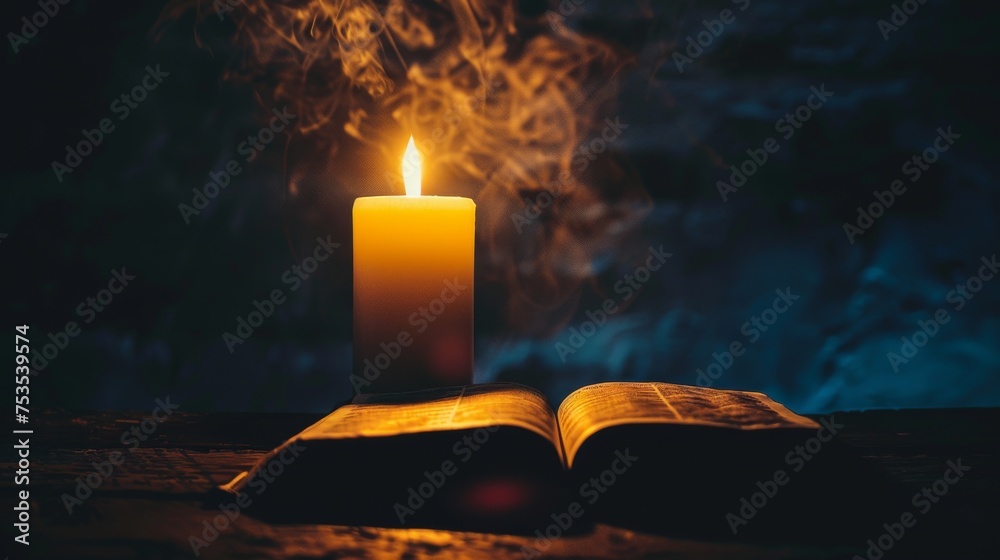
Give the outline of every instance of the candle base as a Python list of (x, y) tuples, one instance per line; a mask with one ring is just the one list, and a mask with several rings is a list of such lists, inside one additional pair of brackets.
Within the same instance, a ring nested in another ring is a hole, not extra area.
[(429, 328), (419, 336), (426, 335), (426, 340), (416, 341), (416, 335), (406, 336), (401, 335), (393, 342), (367, 343), (355, 341), (353, 372), (351, 379), (354, 391), (358, 393), (378, 393), (399, 392), (460, 385), (473, 384), (473, 342), (470, 329), (463, 329), (461, 334), (444, 328), (436, 329)]

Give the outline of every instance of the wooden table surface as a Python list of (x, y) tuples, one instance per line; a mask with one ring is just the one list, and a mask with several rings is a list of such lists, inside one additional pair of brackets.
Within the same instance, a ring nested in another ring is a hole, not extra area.
[[(207, 491), (253, 465), (264, 453), (318, 419), (319, 415), (231, 414), (200, 414), (175, 412), (133, 451), (122, 443), (122, 433), (139, 424), (150, 413), (122, 412), (81, 413), (50, 411), (33, 415), (31, 443), (31, 553), (33, 558), (102, 559), (133, 558), (156, 559), (195, 558), (189, 538), (202, 533), (204, 523), (219, 512), (203, 505)], [(949, 503), (948, 511), (931, 512), (926, 515), (961, 516), (960, 526), (969, 528), (960, 535), (936, 534), (916, 553), (890, 549), (885, 560), (910, 557), (973, 558), (996, 538), (1000, 489), (998, 441), (1000, 409), (965, 409), (961, 410), (915, 410), (836, 413), (836, 421), (846, 426), (837, 438), (866, 461), (914, 493), (941, 478), (948, 461), (959, 458), (972, 469), (940, 499)], [(242, 514), (207, 547), (200, 550), (200, 558), (402, 558), (524, 558), (522, 546), (532, 547), (532, 537), (419, 529), (300, 525), (272, 525)], [(542, 555), (547, 558), (852, 558), (857, 551), (864, 557), (864, 541), (858, 547), (698, 542), (600, 525), (585, 535), (559, 539)], [(62, 496), (74, 493), (77, 479), (95, 471), (92, 463), (106, 461), (114, 451), (123, 453), (124, 460), (87, 500), (68, 513)], [(3, 458), (4, 472), (16, 471), (14, 456), (8, 451)], [(1, 484), (9, 497), (14, 476), (5, 476)], [(21, 545), (8, 544), (7, 550), (16, 553)], [(900, 512), (912, 507), (907, 503), (900, 503)], [(918, 534), (922, 522), (910, 531)]]

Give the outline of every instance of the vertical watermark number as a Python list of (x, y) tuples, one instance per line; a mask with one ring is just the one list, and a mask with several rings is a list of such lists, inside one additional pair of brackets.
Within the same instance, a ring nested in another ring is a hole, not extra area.
[(29, 427), (30, 400), (29, 395), (29, 340), (28, 335), (29, 325), (15, 326), (15, 427), (13, 431), (14, 450), (17, 456), (17, 463), (14, 475), (14, 482), (16, 489), (14, 512), (15, 518), (14, 526), (17, 530), (14, 541), (25, 546), (29, 546), (30, 522), (29, 483), (30, 465), (30, 436), (32, 431)]

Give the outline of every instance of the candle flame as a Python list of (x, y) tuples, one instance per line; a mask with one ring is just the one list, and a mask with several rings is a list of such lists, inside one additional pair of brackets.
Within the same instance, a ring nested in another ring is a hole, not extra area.
[[(617, 121), (617, 94), (624, 81), (640, 76), (639, 66), (669, 57), (672, 35), (658, 33), (630, 42), (638, 51), (577, 30), (596, 12), (590, 9), (566, 19), (517, 6), (556, 3), (509, 0), (441, 0), (418, 2), (406, 0), (239, 0), (240, 8), (226, 13), (235, 48), (226, 78), (254, 87), (268, 106), (287, 106), (296, 116), (285, 164), (288, 194), (303, 206), (334, 184), (314, 179), (331, 170), (333, 154), (360, 169), (337, 174), (339, 179), (359, 178), (368, 153), (388, 153), (388, 168), (369, 170), (369, 182), (381, 174), (387, 181), (374, 188), (399, 194), (399, 169), (390, 170), (402, 129), (422, 134), (421, 150), (434, 160), (434, 193), (469, 194), (480, 207), (477, 243), (482, 245), (482, 271), (494, 282), (512, 332), (550, 336), (569, 323), (583, 292), (614, 278), (602, 270), (635, 269), (624, 248), (641, 242), (645, 214), (653, 207), (634, 166), (626, 163), (627, 144), (617, 143), (613, 150), (604, 135)], [(174, 38), (162, 24), (193, 15), (208, 28), (214, 12), (208, 0), (169, 0), (157, 24), (159, 36)], [(683, 14), (684, 9), (652, 9), (667, 2), (622, 2), (628, 17), (660, 27), (657, 18)], [(661, 71), (648, 74), (646, 95), (669, 103), (673, 96)], [(408, 195), (415, 196), (422, 175), (400, 153)], [(607, 143), (598, 159), (578, 158)], [(302, 222), (326, 217), (310, 210)], [(219, 28), (207, 32), (213, 41), (221, 40)], [(339, 181), (344, 196), (357, 194)]]
[(406, 195), (410, 197), (416, 197), (421, 195), (422, 156), (416, 147), (412, 135), (411, 135), (405, 151), (402, 163), (402, 171), (405, 187)]

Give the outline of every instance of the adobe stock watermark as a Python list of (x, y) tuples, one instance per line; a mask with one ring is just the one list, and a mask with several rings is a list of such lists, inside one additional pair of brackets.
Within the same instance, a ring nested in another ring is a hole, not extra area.
[[(952, 317), (947, 308), (941, 307), (935, 311), (928, 320), (918, 320), (917, 324), (918, 328), (911, 335), (900, 337), (901, 344), (898, 351), (890, 351), (885, 355), (895, 374), (899, 372), (901, 366), (909, 363), (929, 341), (937, 335), (945, 324), (949, 323)], [(993, 254), (989, 259), (985, 255), (979, 260), (982, 264), (976, 273), (957, 285), (946, 294), (946, 302), (951, 304), (953, 312), (960, 312), (984, 288), (985, 284), (992, 280), (1000, 271), (1000, 263), (997, 259), (997, 255)]]
[(489, 442), (491, 434), (496, 433), (502, 426), (489, 426), (474, 430), (471, 435), (466, 434), (452, 446), (452, 453), (460, 459), (458, 463), (451, 459), (447, 459), (442, 462), (439, 469), (431, 471), (424, 471), (424, 480), (415, 486), (409, 486), (407, 493), (407, 498), (403, 502), (397, 502), (393, 505), (393, 509), (401, 525), (405, 525), (405, 517), (413, 515), (431, 500), (434, 496), (458, 470), (459, 464), (467, 463), (473, 456), (475, 451), (479, 450)]
[[(222, 532), (226, 531), (242, 514), (243, 510), (251, 506), (253, 502), (253, 498), (250, 493), (241, 490), (236, 496), (234, 501), (230, 503), (221, 503), (217, 506), (220, 511), (211, 518), (203, 521), (200, 535), (194, 534), (189, 535), (188, 542), (195, 556), (200, 557), (201, 551), (209, 546), (217, 540)], [(249, 482), (244, 486), (254, 490), (257, 497), (263, 494), (272, 483), (285, 472), (285, 468), (293, 463), (306, 448), (296, 441), (284, 449), (264, 465), (250, 474)]]
[(72, 494), (63, 492), (61, 499), (64, 506), (71, 516), (74, 512), (74, 508), (81, 505), (112, 476), (116, 467), (120, 467), (130, 455), (134, 452), (156, 432), (160, 425), (165, 422), (180, 406), (169, 401), (171, 397), (167, 396), (163, 399), (155, 399), (156, 405), (149, 416), (144, 418), (130, 429), (123, 431), (120, 437), (121, 444), (127, 448), (128, 454), (124, 454), (119, 451), (112, 451), (105, 461), (92, 463), (93, 471), (81, 477), (76, 477), (76, 485)]
[(905, 0), (899, 4), (892, 4), (892, 9), (888, 19), (881, 19), (877, 20), (877, 26), (886, 43), (889, 39), (891, 34), (898, 31), (904, 25), (909, 22), (911, 16), (915, 15), (919, 10), (921, 6), (925, 4), (927, 0)]
[(562, 363), (566, 363), (569, 355), (574, 354), (584, 346), (588, 340), (594, 336), (610, 317), (620, 311), (619, 303), (627, 302), (634, 297), (641, 286), (650, 280), (653, 272), (660, 270), (668, 258), (672, 257), (674, 253), (666, 253), (662, 245), (658, 248), (650, 246), (645, 264), (615, 283), (613, 289), (615, 293), (621, 295), (620, 299), (606, 298), (598, 308), (589, 310), (585, 313), (587, 318), (577, 326), (571, 327), (566, 341), (559, 340), (554, 344), (554, 348)]
[[(578, 501), (574, 501), (567, 505), (566, 511), (551, 514), (552, 523), (541, 529), (536, 529), (534, 533), (536, 537), (532, 547), (522, 546), (521, 551), (525, 559), (538, 557), (551, 547), (552, 541), (559, 538), (572, 527), (576, 520), (582, 517), (586, 511), (584, 506)], [(628, 447), (624, 451), (616, 450), (614, 454), (614, 458), (608, 468), (581, 485), (579, 492), (580, 498), (586, 498), (587, 504), (594, 505), (627, 471), (639, 458), (630, 454)]]
[[(777, 296), (769, 307), (765, 308), (761, 313), (752, 317), (742, 325), (740, 331), (746, 340), (746, 347), (756, 343), (769, 328), (774, 325), (779, 316), (787, 312), (800, 297), (791, 293), (789, 286), (783, 290), (775, 289)], [(713, 360), (704, 370), (697, 368), (696, 384), (701, 387), (711, 387), (717, 379), (735, 363), (735, 359), (742, 356), (746, 351), (743, 340), (739, 339), (732, 341), (721, 354), (715, 352), (711, 353)]]
[(543, 185), (541, 189), (529, 198), (524, 198), (525, 205), (521, 212), (511, 212), (510, 218), (516, 230), (520, 234), (524, 232), (524, 227), (532, 223), (540, 217), (545, 209), (549, 208), (556, 200), (567, 192), (574, 183), (573, 178), (569, 170), (563, 170), (558, 178)]
[[(202, 188), (192, 188), (193, 197), (190, 204), (181, 203), (177, 206), (185, 225), (191, 224), (191, 217), (199, 215), (232, 181), (237, 176), (244, 170), (238, 159), (232, 158), (219, 170), (209, 172), (209, 181)], [(249, 136), (237, 146), (237, 152), (243, 156), (243, 163), (248, 164), (255, 160), (262, 151), (275, 140), (276, 134), (283, 131), (298, 116), (287, 111), (287, 107), (280, 109), (272, 109), (273, 116), (268, 124)]]
[[(888, 190), (882, 191), (873, 191), (874, 201), (865, 208), (857, 207), (857, 215), (855, 223), (845, 222), (842, 227), (850, 243), (854, 244), (857, 237), (864, 234), (872, 228), (876, 220), (884, 215), (886, 211), (894, 205), (898, 198), (907, 192), (907, 186), (900, 178), (891, 183)], [(930, 146), (920, 154), (913, 156), (902, 165), (900, 171), (909, 178), (910, 183), (915, 183), (939, 160), (941, 154), (948, 151), (962, 135), (953, 132), (951, 125), (946, 129), (940, 126), (937, 130), (937, 135)]]
[[(57, 179), (61, 183), (65, 175), (71, 173), (82, 163), (84, 158), (92, 154), (117, 127), (111, 117), (105, 117), (98, 122), (96, 128), (90, 129), (84, 128), (81, 132), (83, 139), (73, 145), (65, 145), (66, 157), (61, 161), (52, 160), (51, 167)], [(136, 86), (121, 95), (111, 102), (109, 109), (117, 118), (119, 123), (128, 118), (141, 102), (147, 98), (150, 92), (154, 91), (170, 74), (161, 70), (159, 63), (154, 67), (146, 65), (146, 73)]]
[(599, 135), (581, 143), (573, 152), (571, 165), (575, 167), (578, 173), (583, 173), (596, 158), (605, 152), (609, 146), (619, 139), (624, 131), (630, 126), (626, 123), (622, 123), (620, 117), (616, 116), (613, 120), (609, 118), (604, 119), (605, 125)]
[(370, 386), (395, 360), (401, 356), (405, 349), (413, 344), (416, 335), (424, 333), (434, 321), (444, 313), (449, 304), (453, 303), (461, 293), (467, 290), (469, 286), (460, 283), (457, 277), (451, 280), (444, 280), (439, 297), (433, 299), (425, 306), (420, 307), (408, 316), (408, 323), (415, 329), (413, 333), (408, 330), (403, 330), (398, 333), (395, 339), (378, 344), (382, 351), (373, 357), (364, 357), (364, 365), (361, 376), (352, 373), (350, 380), (356, 394), (361, 394), (362, 388)]
[[(771, 476), (763, 481), (757, 480), (756, 489), (748, 496), (740, 497), (739, 506), (735, 512), (726, 512), (725, 519), (734, 535), (752, 519), (776, 497), (780, 488), (788, 484), (791, 479), (790, 473), (783, 468), (778, 468)], [(835, 422), (833, 417), (820, 419), (821, 425), (814, 436), (810, 437), (801, 445), (797, 445), (785, 455), (784, 460), (786, 465), (791, 468), (791, 474), (800, 472), (822, 449), (825, 443), (829, 443), (844, 426)]]
[[(278, 307), (287, 301), (286, 292), (281, 288), (274, 288), (263, 301), (252, 300), (253, 309), (245, 317), (241, 315), (236, 318), (235, 334), (227, 331), (222, 334), (222, 338), (230, 354), (234, 353), (237, 346), (244, 343), (275, 311)], [(341, 244), (332, 242), (332, 236), (328, 235), (325, 239), (321, 237), (316, 238), (317, 245), (313, 249), (311, 256), (307, 256), (298, 263), (285, 270), (281, 276), (282, 284), (288, 286), (288, 293), (294, 293), (318, 268), (320, 263), (326, 261)]]
[[(513, 212), (510, 216), (515, 228), (519, 234), (523, 233), (523, 228), (538, 219), (544, 210), (548, 208), (560, 197), (567, 193), (575, 182), (569, 170), (564, 170), (556, 180), (547, 183), (531, 198), (524, 198), (525, 206), (521, 213)], [(605, 152), (609, 147), (620, 139), (629, 125), (621, 122), (620, 117), (616, 116), (613, 120), (609, 118), (605, 120), (605, 125), (599, 135), (580, 143), (574, 151), (571, 163), (576, 169), (576, 173), (583, 173), (596, 158)]]
[[(723, 202), (727, 202), (730, 194), (735, 193), (769, 161), (770, 156), (778, 152), (782, 145), (776, 137), (769, 137), (763, 142), (761, 147), (756, 149), (752, 148), (746, 150), (748, 158), (738, 165), (730, 165), (731, 172), (728, 183), (724, 181), (717, 181), (716, 186)], [(800, 105), (793, 111), (778, 119), (774, 126), (775, 132), (779, 133), (784, 141), (790, 140), (802, 126), (812, 118), (815, 112), (822, 108), (836, 93), (826, 90), (824, 83), (819, 86), (810, 86), (811, 93), (804, 104)]]
[[(93, 295), (86, 298), (75, 307), (76, 314), (82, 319), (85, 325), (93, 322), (99, 313), (105, 310), (113, 301), (136, 277), (126, 271), (126, 266), (116, 270), (110, 271), (111, 277), (107, 283), (106, 287), (100, 289)], [(60, 353), (66, 349), (72, 339), (79, 335), (82, 331), (79, 323), (70, 319), (58, 333), (48, 333), (48, 342), (43, 345), (32, 345), (31, 369), (32, 375), (36, 375), (47, 368), (50, 362), (56, 359)]]
[(216, 13), (219, 21), (223, 21), (225, 19), (225, 15), (233, 11), (237, 8), (245, 5), (244, 0), (213, 0), (212, 6)]
[(552, 31), (557, 31), (565, 25), (566, 19), (576, 13), (582, 5), (590, 0), (561, 0), (558, 5), (556, 11), (550, 9), (545, 11), (545, 16)]
[(911, 503), (916, 510), (916, 515), (912, 510), (905, 511), (899, 516), (898, 521), (891, 521), (883, 524), (884, 533), (867, 541), (864, 557), (856, 553), (851, 560), (879, 560), (899, 542), (906, 534), (908, 529), (912, 529), (917, 523), (920, 515), (926, 515), (972, 468), (962, 464), (962, 458), (947, 461), (947, 467), (942, 476), (913, 495)]
[(25, 16), (20, 19), (22, 25), (20, 29), (20, 34), (13, 32), (8, 32), (7, 37), (15, 54), (19, 53), (22, 46), (26, 44), (38, 34), (60, 11), (61, 6), (67, 5), (71, 0), (39, 0), (37, 3), (40, 9), (29, 16)]
[[(696, 34), (687, 36), (684, 42), (686, 46), (684, 53), (674, 51), (672, 58), (679, 73), (684, 73), (684, 65), (690, 65), (706, 51), (723, 33), (726, 27), (736, 21), (736, 14), (729, 8), (721, 10), (717, 19), (709, 20), (703, 20), (702, 25), (706, 28)], [(731, 3), (737, 6), (740, 12), (745, 11), (750, 5), (750, 0), (731, 0)]]

